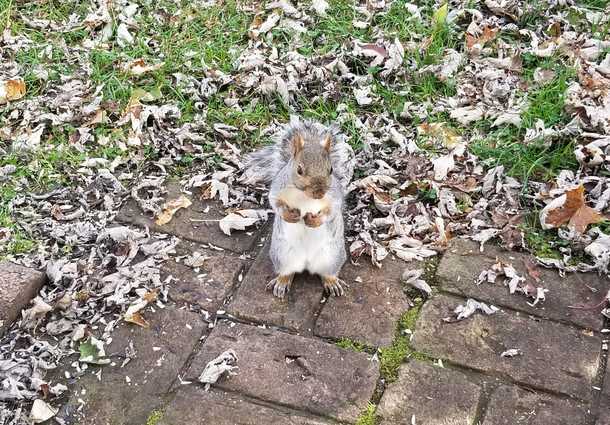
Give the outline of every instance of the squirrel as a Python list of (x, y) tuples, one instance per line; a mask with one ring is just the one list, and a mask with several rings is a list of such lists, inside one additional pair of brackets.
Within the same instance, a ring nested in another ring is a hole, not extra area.
[(273, 144), (249, 155), (246, 160), (246, 178), (248, 183), (260, 181), (271, 184), (268, 197), (275, 214), (270, 249), (270, 257), (277, 276), (266, 284), (266, 288), (272, 290), (275, 296), (282, 298), (289, 292), (294, 275), (306, 271), (320, 276), (326, 293), (333, 296), (342, 296), (347, 284), (339, 278), (339, 273), (346, 259), (343, 213), (343, 204), (347, 186), (353, 174), (354, 154), (344, 135), (333, 126), (327, 127), (315, 121), (303, 121), (293, 116), (290, 123), (277, 133)]

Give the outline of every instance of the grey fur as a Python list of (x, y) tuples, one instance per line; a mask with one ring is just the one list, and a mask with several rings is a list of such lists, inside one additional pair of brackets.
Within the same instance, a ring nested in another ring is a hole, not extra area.
[[(345, 247), (343, 212), (344, 195), (353, 173), (354, 155), (346, 137), (334, 126), (327, 127), (317, 122), (308, 120), (304, 121), (296, 117), (291, 117), (291, 122), (274, 136), (274, 143), (248, 156), (246, 160), (246, 180), (251, 183), (261, 181), (270, 184), (269, 201), (275, 212), (274, 224), (270, 250), (270, 257), (276, 273), (281, 274), (297, 273), (305, 270), (329, 278), (337, 278), (342, 266), (347, 258)], [(304, 260), (300, 263), (300, 258), (305, 256), (307, 249), (303, 249), (303, 241), (296, 241), (287, 236), (287, 226), (295, 226), (295, 224), (285, 222), (282, 216), (281, 209), (277, 207), (277, 201), (282, 190), (293, 183), (292, 167), (293, 157), (293, 139), (296, 132), (300, 132), (305, 144), (325, 140), (329, 131), (331, 135), (331, 143), (330, 158), (333, 171), (327, 193), (331, 200), (331, 212), (319, 228), (306, 228), (306, 232), (319, 232), (310, 234), (315, 239), (320, 235), (326, 236), (329, 242), (317, 248), (316, 259), (312, 261)], [(297, 264), (303, 264), (302, 268)], [(293, 266), (296, 260), (297, 265)]]
[(263, 148), (246, 156), (245, 173), (245, 179), (247, 183), (255, 183), (260, 181), (266, 184), (270, 184), (292, 157), (293, 145), (292, 141), (296, 132), (300, 132), (304, 140), (323, 140), (330, 131), (332, 141), (330, 154), (331, 162), (333, 166), (333, 176), (337, 178), (343, 188), (346, 189), (353, 175), (355, 156), (346, 136), (334, 125), (326, 126), (316, 121), (310, 120), (305, 120), (293, 115), (289, 124), (273, 136), (273, 144)]

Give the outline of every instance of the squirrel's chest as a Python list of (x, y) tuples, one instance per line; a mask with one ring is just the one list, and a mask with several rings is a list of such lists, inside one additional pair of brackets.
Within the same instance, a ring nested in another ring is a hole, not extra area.
[(319, 253), (321, 247), (323, 247), (329, 244), (331, 239), (331, 234), (327, 229), (328, 224), (324, 223), (320, 226), (316, 228), (307, 227), (302, 221), (298, 223), (287, 223), (283, 222), (283, 237), (284, 243), (302, 254), (309, 251), (315, 254)]
[(301, 212), (301, 218), (308, 213), (316, 214), (329, 205), (330, 205), (330, 201), (328, 193), (321, 199), (314, 199), (309, 197), (300, 189), (294, 187), (290, 187), (282, 190), (279, 197), (280, 200), (291, 208), (298, 208)]

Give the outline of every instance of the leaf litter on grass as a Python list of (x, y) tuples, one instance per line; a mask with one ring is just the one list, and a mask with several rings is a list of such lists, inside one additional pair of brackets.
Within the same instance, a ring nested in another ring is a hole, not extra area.
[[(1, 343), (0, 362), (19, 362), (19, 367), (0, 374), (4, 390), (0, 399), (0, 422), (28, 423), (28, 400), (40, 399), (39, 385), (61, 357), (77, 351), (90, 325), (99, 328), (99, 342), (108, 340), (117, 321), (154, 290), (159, 303), (167, 302), (167, 284), (160, 279), (159, 264), (171, 258), (178, 239), (126, 227), (109, 228), (125, 198), (132, 197), (148, 215), (160, 215), (165, 202), (163, 184), (171, 174), (180, 173), (185, 194), (200, 187), (205, 198), (218, 198), (229, 212), (222, 231), (246, 228), (265, 215), (262, 186), (251, 184), (243, 173), (243, 153), (277, 133), (286, 119), (314, 118), (340, 125), (355, 149), (355, 176), (349, 186), (346, 219), (351, 262), (370, 261), (381, 268), (388, 255), (407, 261), (431, 258), (451, 246), (451, 237), (466, 236), (482, 244), (499, 237), (507, 248), (527, 249), (523, 219), (531, 210), (546, 210), (545, 226), (570, 222), (568, 230), (558, 227), (558, 237), (590, 256), (594, 264), (570, 264), (571, 252), (560, 259), (538, 259), (541, 264), (565, 271), (582, 270), (609, 273), (608, 237), (596, 223), (609, 211), (610, 69), (607, 10), (564, 2), (548, 2), (543, 9), (533, 3), (485, 1), (486, 7), (459, 0), (440, 4), (382, 0), (301, 3), (208, 1), (150, 5), (149, 2), (88, 2), (48, 12), (42, 4), (10, 3), (0, 41), (0, 179), (10, 183), (11, 193), (1, 191), (0, 254), (23, 265), (46, 269), (50, 281)], [(573, 147), (573, 170), (552, 168), (553, 151), (563, 144)], [(36, 242), (34, 250), (14, 251), (22, 234)], [(53, 345), (32, 339), (34, 330), (53, 337)], [(414, 275), (404, 279), (428, 291)], [(523, 159), (513, 152), (531, 152)]]

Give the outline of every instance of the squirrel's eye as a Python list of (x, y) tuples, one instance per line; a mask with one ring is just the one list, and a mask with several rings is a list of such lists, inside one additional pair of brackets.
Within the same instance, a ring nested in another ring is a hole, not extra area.
[(333, 168), (331, 166), (330, 170), (330, 174), (334, 173), (333, 172)]
[(297, 171), (298, 175), (302, 175), (303, 173), (303, 171), (301, 166), (300, 164), (297, 168)]

